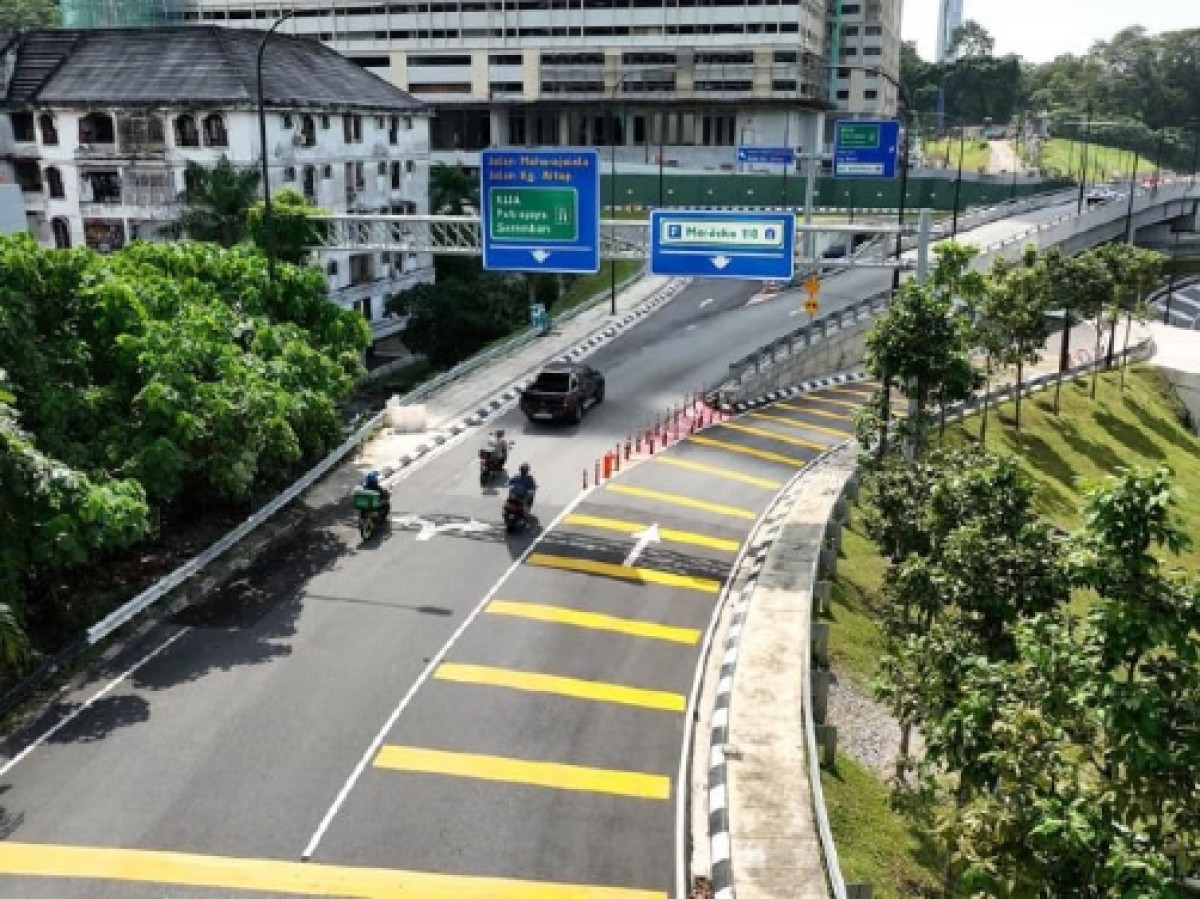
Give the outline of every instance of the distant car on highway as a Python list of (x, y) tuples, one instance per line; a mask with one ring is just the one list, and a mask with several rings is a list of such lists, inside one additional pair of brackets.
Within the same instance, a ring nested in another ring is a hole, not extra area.
[(545, 365), (530, 386), (522, 391), (519, 406), (530, 421), (566, 421), (578, 424), (588, 409), (603, 402), (605, 395), (605, 378), (600, 372), (583, 363), (556, 362)]
[(1089, 205), (1096, 205), (1111, 202), (1117, 199), (1120, 195), (1117, 191), (1110, 188), (1102, 187), (1098, 187), (1087, 192), (1085, 198)]

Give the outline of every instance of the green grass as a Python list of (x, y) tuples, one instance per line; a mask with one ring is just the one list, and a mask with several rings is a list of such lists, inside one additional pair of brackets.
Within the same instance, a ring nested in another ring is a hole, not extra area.
[[(1129, 151), (1090, 143), (1087, 151), (1089, 180), (1105, 181), (1113, 178), (1128, 179), (1132, 172), (1133, 158)], [(1077, 177), (1081, 167), (1083, 142), (1056, 138), (1044, 142), (1038, 164), (1045, 170)], [(1153, 162), (1143, 157), (1139, 157), (1137, 168), (1139, 176), (1151, 176), (1156, 168)]]
[(942, 866), (938, 851), (929, 841), (917, 823), (918, 812), (914, 812), (911, 818), (900, 815), (891, 808), (889, 790), (871, 771), (839, 753), (834, 771), (822, 769), (822, 784), (842, 872), (847, 882), (871, 882), (875, 899), (911, 899), (915, 897), (940, 895), (939, 876)]
[[(1126, 390), (1120, 391), (1118, 372), (1102, 374), (1095, 402), (1090, 397), (1090, 379), (1063, 384), (1061, 417), (1053, 414), (1051, 390), (1023, 403), (1021, 432), (1013, 427), (1013, 403), (991, 411), (986, 445), (994, 452), (1016, 456), (1034, 484), (1037, 510), (1063, 528), (1078, 527), (1082, 483), (1114, 474), (1120, 466), (1145, 467), (1166, 464), (1175, 472), (1174, 485), (1184, 496), (1175, 509), (1184, 529), (1200, 544), (1200, 440), (1184, 424), (1184, 408), (1156, 368), (1134, 365), (1127, 373)], [(871, 880), (877, 897), (919, 896), (942, 870), (936, 851), (921, 841), (918, 811), (898, 811), (889, 806), (887, 786), (867, 770), (840, 756), (836, 773), (823, 772), (822, 780), (843, 872), (850, 880)], [(876, 673), (883, 639), (875, 619), (885, 564), (863, 528), (861, 507), (854, 507), (851, 526), (843, 530), (838, 572), (834, 585), (830, 652), (835, 673), (866, 692)], [(980, 421), (977, 416), (947, 429), (946, 440), (958, 444), (978, 437)], [(1200, 567), (1200, 545), (1169, 562), (1193, 571)], [(1077, 608), (1088, 598), (1078, 596), (1073, 606)]]
[(581, 304), (601, 291), (609, 288), (611, 284), (611, 273), (614, 265), (616, 269), (616, 281), (619, 287), (622, 281), (636, 273), (644, 264), (636, 259), (602, 262), (600, 271), (596, 274), (582, 276), (573, 282), (559, 302), (555, 304), (552, 311), (556, 316)]
[[(943, 163), (949, 158), (949, 169), (957, 169), (959, 157), (959, 142), (956, 138), (955, 139), (933, 140), (924, 142), (924, 151), (927, 162), (931, 163), (938, 162)], [(981, 168), (986, 169), (990, 161), (991, 155), (989, 143), (985, 140), (966, 140), (963, 145), (963, 160), (962, 164), (964, 172), (978, 172)]]

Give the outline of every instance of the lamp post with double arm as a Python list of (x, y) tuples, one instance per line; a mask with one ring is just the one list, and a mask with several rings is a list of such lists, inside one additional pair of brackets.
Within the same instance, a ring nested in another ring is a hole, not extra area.
[(263, 80), (263, 58), (268, 41), (282, 23), (292, 17), (293, 13), (288, 11), (278, 18), (263, 36), (258, 47), (256, 63), (257, 109), (260, 141), (261, 163), (261, 176), (264, 200), (263, 222), (264, 247), (267, 258), (269, 279), (274, 283), (275, 277), (275, 261), (269, 168)]

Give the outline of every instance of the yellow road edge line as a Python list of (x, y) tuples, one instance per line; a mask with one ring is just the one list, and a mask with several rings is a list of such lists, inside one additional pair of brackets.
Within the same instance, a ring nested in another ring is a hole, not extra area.
[(827, 449), (828, 445), (798, 437), (794, 437), (766, 429), (739, 424), (732, 422), (725, 422), (721, 426), (732, 430), (786, 443), (792, 445), (819, 450)]
[(845, 438), (853, 436), (852, 430), (844, 430), (801, 421), (794, 419), (757, 412), (749, 413), (750, 417), (758, 418), (783, 424), (787, 426), (802, 430), (809, 430), (834, 436), (839, 436)]
[(677, 494), (614, 483), (609, 483), (604, 490), (630, 496), (658, 501), (673, 505), (706, 511), (725, 516), (747, 520), (757, 520), (758, 514), (751, 510), (697, 499)]
[(274, 860), (193, 854), (166, 851), (1, 842), (0, 847), (0, 875), (90, 879), (305, 895), (347, 897), (354, 899), (576, 899), (668, 899), (663, 892), (397, 870)]
[(593, 574), (635, 581), (645, 584), (684, 588), (712, 594), (719, 593), (721, 585), (720, 581), (652, 569), (566, 556), (537, 553), (532, 553), (525, 561), (530, 565), (587, 574)]
[(825, 410), (802, 406), (791, 403), (780, 402), (776, 404), (780, 407), (835, 420), (844, 421), (853, 421), (853, 416), (842, 413), (836, 413)]
[(688, 442), (749, 456), (798, 468), (802, 468), (807, 464), (806, 460), (788, 456), (783, 454), (770, 452), (698, 435), (687, 437)]
[[(725, 551), (735, 552), (742, 546), (739, 541), (714, 537), (693, 532), (663, 528), (659, 528), (659, 535), (662, 540), (669, 542), (702, 546)], [(650, 524), (581, 514), (571, 514), (564, 519), (564, 523), (632, 534), (645, 530)]]
[(644, 799), (665, 800), (671, 797), (671, 780), (666, 776), (549, 762), (532, 761), (498, 756), (446, 751), (385, 744), (380, 750), (373, 764), (377, 768), (408, 772), (462, 777), (564, 790), (599, 793)]
[(434, 679), (467, 684), (502, 687), (529, 692), (551, 694), (592, 701), (605, 702), (662, 711), (681, 712), (685, 711), (686, 697), (680, 694), (561, 676), (478, 665), (443, 663), (435, 672)]
[(747, 475), (736, 470), (680, 458), (668, 455), (661, 455), (655, 460), (660, 463), (695, 471), (738, 482), (771, 490), (778, 490), (784, 486), (785, 482)]
[(700, 630), (672, 626), (548, 605), (497, 599), (493, 599), (485, 609), (486, 613), (583, 628), (613, 632), (635, 637), (660, 640), (688, 645), (697, 645), (701, 635)]

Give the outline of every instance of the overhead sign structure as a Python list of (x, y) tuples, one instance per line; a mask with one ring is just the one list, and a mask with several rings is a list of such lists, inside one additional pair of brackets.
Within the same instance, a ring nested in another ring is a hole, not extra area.
[(580, 274), (598, 272), (600, 265), (600, 169), (598, 152), (593, 149), (564, 149), (544, 150), (502, 149), (481, 152), (481, 227), (483, 268), (487, 270)]
[(752, 280), (790, 280), (794, 273), (795, 214), (790, 213), (715, 212), (670, 210), (650, 212), (650, 270), (656, 275), (747, 279)]
[(793, 149), (785, 147), (769, 147), (739, 146), (736, 151), (738, 163), (790, 165), (795, 163), (795, 153)]
[(835, 178), (894, 178), (896, 174), (900, 135), (899, 123), (894, 120), (845, 120), (836, 123), (833, 174)]

